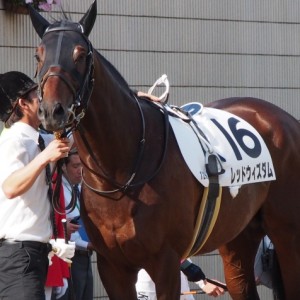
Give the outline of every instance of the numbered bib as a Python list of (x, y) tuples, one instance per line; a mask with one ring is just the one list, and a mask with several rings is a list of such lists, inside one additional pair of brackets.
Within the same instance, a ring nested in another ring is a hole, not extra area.
[[(196, 103), (189, 103), (182, 108), (189, 111), (206, 137), (213, 150), (220, 158), (223, 168), (225, 172), (219, 176), (219, 181), (222, 186), (239, 186), (244, 184), (274, 180), (276, 179), (275, 172), (269, 151), (265, 143), (260, 135), (253, 126), (239, 117), (225, 111), (217, 109), (204, 107)], [(188, 124), (177, 118), (170, 117), (170, 122), (174, 131), (179, 146), (186, 162), (194, 175), (204, 186), (208, 186), (208, 177), (205, 168), (205, 159), (203, 150), (195, 133)]]

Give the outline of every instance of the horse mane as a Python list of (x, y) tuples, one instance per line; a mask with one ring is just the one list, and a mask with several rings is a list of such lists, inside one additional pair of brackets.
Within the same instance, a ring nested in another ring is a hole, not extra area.
[(55, 23), (57, 24), (58, 22), (67, 21), (74, 22), (71, 17), (70, 12), (68, 16), (67, 14), (64, 10), (61, 4), (61, 6), (60, 6), (61, 10), (60, 8), (61, 16), (59, 18), (53, 17), (55, 16), (50, 15), (51, 24), (50, 26), (54, 24)]
[(97, 56), (107, 71), (111, 74), (113, 78), (117, 80), (118, 84), (128, 92), (131, 92), (131, 90), (127, 82), (120, 73), (104, 56), (100, 54), (100, 52), (95, 49)]

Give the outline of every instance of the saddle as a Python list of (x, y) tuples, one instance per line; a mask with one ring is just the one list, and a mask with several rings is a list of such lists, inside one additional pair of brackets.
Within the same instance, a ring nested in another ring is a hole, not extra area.
[[(154, 83), (147, 93), (141, 94), (148, 99), (168, 113), (170, 123), (176, 138), (179, 148), (186, 163), (197, 180), (205, 187), (194, 232), (194, 237), (183, 258), (189, 257), (199, 251), (209, 237), (218, 216), (221, 200), (222, 187), (228, 187), (233, 198), (237, 195), (241, 185), (250, 183), (275, 180), (275, 172), (270, 154), (263, 140), (257, 131), (246, 121), (228, 112), (203, 106), (201, 103), (195, 102), (188, 103), (180, 107), (168, 105), (169, 83), (165, 74)], [(165, 91), (159, 96), (152, 96), (153, 92), (157, 87), (165, 85)]]
[[(166, 74), (164, 74), (159, 78), (158, 78), (154, 84), (149, 88), (148, 93), (145, 93), (140, 91), (136, 92), (138, 97), (145, 97), (152, 101), (164, 106), (167, 110), (170, 116), (173, 116), (179, 118), (184, 121), (189, 123), (193, 123), (198, 133), (200, 138), (205, 145), (209, 148), (209, 153), (205, 165), (208, 176), (215, 176), (224, 173), (224, 170), (221, 165), (220, 161), (217, 156), (213, 152), (213, 148), (208, 142), (204, 134), (197, 123), (193, 118), (193, 114), (201, 113), (203, 107), (200, 103), (196, 110), (195, 107), (191, 108), (191, 104), (186, 105), (181, 107), (173, 106), (168, 106), (167, 103), (169, 95), (169, 91), (170, 85)], [(165, 91), (159, 96), (153, 95), (154, 89), (163, 85), (165, 86)], [(193, 104), (197, 103), (192, 103)]]

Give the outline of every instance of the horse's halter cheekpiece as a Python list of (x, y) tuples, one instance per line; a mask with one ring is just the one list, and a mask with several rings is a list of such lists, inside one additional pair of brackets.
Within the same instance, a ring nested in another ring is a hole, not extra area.
[[(60, 32), (56, 51), (55, 64), (50, 66), (46, 69), (44, 64), (43, 66), (38, 74), (38, 82), (39, 86), (38, 91), (38, 97), (40, 102), (42, 102), (43, 96), (43, 88), (48, 78), (55, 76), (59, 77), (68, 87), (72, 91), (74, 98), (72, 105), (68, 108), (69, 118), (66, 126), (76, 127), (84, 116), (93, 90), (94, 83), (94, 79), (93, 77), (94, 71), (93, 48), (91, 43), (88, 38), (84, 34), (84, 30), (81, 24), (61, 21), (59, 25), (55, 24), (49, 26), (45, 31), (42, 40), (48, 34), (52, 32)], [(86, 61), (86, 73), (84, 79), (80, 81), (79, 75), (68, 70), (59, 64), (59, 58), (62, 53), (62, 44), (63, 36), (65, 31), (72, 31), (80, 34), (87, 44), (88, 50)], [(73, 84), (64, 74), (68, 72), (73, 77), (80, 87), (78, 91)], [(57, 72), (50, 71), (51, 67), (57, 67), (63, 71)]]

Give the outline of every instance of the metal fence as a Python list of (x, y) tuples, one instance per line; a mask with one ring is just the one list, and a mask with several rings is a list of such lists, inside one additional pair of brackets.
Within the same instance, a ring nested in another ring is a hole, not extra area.
[[(219, 280), (224, 282), (224, 277), (222, 269), (223, 268), (221, 259), (218, 253), (215, 250), (215, 252), (200, 256), (194, 257), (192, 258), (193, 262), (200, 266), (203, 270), (208, 278)], [(99, 277), (97, 269), (96, 261), (96, 257), (95, 253), (92, 257), (92, 265), (94, 277), (94, 299), (109, 299)], [(258, 290), (261, 300), (268, 300), (273, 299), (271, 290), (263, 286), (259, 286)], [(208, 300), (213, 298), (204, 294), (195, 294), (194, 297), (195, 300)], [(229, 300), (232, 298), (227, 294), (223, 295), (225, 296), (221, 296), (217, 299)], [(191, 290), (195, 290), (199, 291), (199, 287), (193, 283), (190, 283)]]

